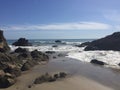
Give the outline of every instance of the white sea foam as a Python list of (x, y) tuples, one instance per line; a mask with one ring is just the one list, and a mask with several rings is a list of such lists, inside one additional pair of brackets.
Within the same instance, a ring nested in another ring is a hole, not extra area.
[(71, 45), (78, 45), (82, 43), (83, 42), (65, 42), (66, 44)]
[[(69, 52), (82, 51), (83, 49), (84, 48), (75, 47), (77, 46), (67, 45), (60, 45), (57, 47), (52, 47), (52, 45), (43, 45), (41, 46), (20, 46), (21, 48), (25, 48), (29, 50), (30, 51), (36, 50), (37, 49), (39, 51), (58, 51)], [(11, 51), (13, 51), (17, 48), (19, 47), (10, 45)]]
[(83, 51), (81, 52), (69, 52), (67, 57), (73, 58), (77, 60), (79, 60), (85, 62), (89, 62), (93, 59), (98, 59), (96, 60), (102, 61), (108, 64), (107, 66), (114, 67), (118, 68), (119, 66), (118, 65), (120, 62), (120, 52), (118, 51)]
[[(118, 65), (120, 62), (120, 52), (118, 51), (84, 51), (84, 47), (80, 48), (75, 46), (69, 45), (58, 45), (58, 47), (52, 47), (52, 45), (44, 45), (40, 46), (31, 46), (23, 47), (21, 48), (25, 48), (29, 50), (30, 51), (32, 51), (36, 49), (39, 51), (44, 51), (42, 52), (49, 51), (53, 51), (64, 52), (68, 52), (68, 56), (67, 57), (73, 58), (77, 60), (79, 60), (83, 62), (89, 62), (93, 59), (98, 59), (96, 60), (102, 61), (108, 64), (108, 66), (112, 67), (116, 67), (116, 68), (120, 67)], [(10, 45), (11, 50), (13, 51), (17, 48), (19, 47), (13, 46)]]

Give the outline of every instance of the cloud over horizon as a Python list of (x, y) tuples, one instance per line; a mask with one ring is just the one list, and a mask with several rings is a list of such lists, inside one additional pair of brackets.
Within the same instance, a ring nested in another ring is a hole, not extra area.
[(77, 22), (73, 23), (59, 23), (55, 24), (57, 23), (53, 24), (42, 24), (38, 25), (40, 24), (34, 25), (12, 25), (1, 27), (1, 29), (6, 30), (106, 30), (111, 29), (111, 25), (103, 23), (95, 22)]

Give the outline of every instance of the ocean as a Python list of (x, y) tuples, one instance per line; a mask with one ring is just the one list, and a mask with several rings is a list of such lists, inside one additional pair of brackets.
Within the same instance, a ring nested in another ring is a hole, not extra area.
[[(63, 42), (61, 43), (56, 43), (58, 44), (62, 44), (60, 45), (64, 44), (62, 45), (68, 44), (73, 45), (78, 44), (82, 44), (80, 43), (96, 40), (94, 39), (29, 39), (29, 42), (36, 46), (43, 45), (52, 45), (56, 44), (55, 41), (55, 40), (59, 40)], [(12, 43), (16, 41), (15, 39), (13, 40), (7, 40), (8, 44), (11, 45), (12, 45)]]
[[(33, 39), (28, 41), (30, 42), (34, 45), (32, 46), (22, 46), (20, 47), (25, 48), (29, 50), (30, 51), (36, 50), (37, 49), (39, 51), (44, 52), (49, 51), (53, 51), (63, 53), (63, 52), (67, 53), (67, 56), (65, 57), (71, 58), (84, 62), (89, 62), (93, 59), (97, 59), (98, 60), (106, 63), (106, 67), (119, 68), (120, 68), (119, 64), (120, 62), (120, 51), (114, 51), (110, 50), (106, 51), (102, 50), (102, 51), (97, 50), (95, 51), (84, 51), (84, 48), (86, 47), (79, 47), (75, 46), (78, 45), (84, 42), (92, 41), (96, 39), (60, 39), (61, 41), (61, 43), (56, 43), (55, 40), (57, 39)], [(19, 47), (15, 46), (14, 46), (11, 44), (17, 40), (7, 40), (8, 43), (11, 49), (11, 53), (13, 51), (17, 48)], [(55, 45), (58, 47), (53, 47), (53, 45)]]

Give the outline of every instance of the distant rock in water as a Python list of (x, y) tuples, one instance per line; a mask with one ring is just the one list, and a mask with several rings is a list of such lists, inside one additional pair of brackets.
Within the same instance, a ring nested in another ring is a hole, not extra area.
[(55, 43), (62, 43), (62, 41), (60, 40), (55, 40)]
[(5, 38), (4, 37), (3, 32), (4, 31), (0, 30), (0, 52), (6, 52), (10, 50), (10, 49), (7, 43)]
[(20, 46), (32, 46), (32, 45), (28, 40), (24, 38), (21, 38), (19, 39), (15, 42), (11, 45)]
[(85, 51), (94, 50), (109, 50), (120, 51), (120, 32), (116, 32), (111, 35), (109, 35), (103, 38), (96, 40), (92, 41), (85, 49)]

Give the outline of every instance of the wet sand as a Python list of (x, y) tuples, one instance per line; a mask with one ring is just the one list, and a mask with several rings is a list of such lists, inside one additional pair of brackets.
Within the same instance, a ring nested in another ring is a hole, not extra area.
[[(63, 57), (62, 57), (50, 61), (48, 64), (44, 65), (40, 65), (36, 66), (30, 70), (25, 72), (23, 72), (23, 75), (17, 78), (17, 83), (14, 85), (6, 89), (0, 89), (3, 90), (27, 90), (29, 89), (34, 90), (94, 90), (119, 90), (120, 88), (120, 72), (111, 69), (98, 66), (90, 64), (91, 63), (86, 63), (78, 61), (79, 60), (74, 60), (69, 58)], [(70, 76), (67, 78), (57, 81), (50, 83), (46, 83), (35, 85), (33, 85), (33, 81), (34, 81), (36, 77), (40, 76), (42, 74), (47, 73), (45, 72), (52, 73), (58, 72), (60, 71), (64, 71), (68, 73), (69, 73)], [(30, 85), (32, 85), (32, 87), (30, 88), (27, 87)]]

